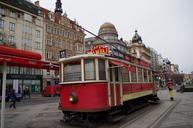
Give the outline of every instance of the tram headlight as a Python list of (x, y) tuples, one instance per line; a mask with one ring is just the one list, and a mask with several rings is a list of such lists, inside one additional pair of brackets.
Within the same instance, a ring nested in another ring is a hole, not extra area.
[(72, 103), (76, 103), (78, 99), (77, 94), (74, 92), (73, 92), (69, 94), (69, 102)]

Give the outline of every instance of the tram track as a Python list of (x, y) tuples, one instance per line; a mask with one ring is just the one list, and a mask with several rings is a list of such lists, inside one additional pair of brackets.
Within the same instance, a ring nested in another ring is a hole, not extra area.
[(155, 128), (159, 127), (159, 124), (163, 121), (164, 117), (165, 117), (170, 114), (170, 113), (173, 109), (180, 101), (181, 100), (178, 100), (173, 102), (167, 101), (161, 101), (160, 104), (156, 105), (149, 105), (131, 113), (126, 116), (126, 118), (116, 123), (105, 123), (105, 124), (98, 127), (96, 128), (109, 128), (107, 127), (114, 128), (149, 128)]

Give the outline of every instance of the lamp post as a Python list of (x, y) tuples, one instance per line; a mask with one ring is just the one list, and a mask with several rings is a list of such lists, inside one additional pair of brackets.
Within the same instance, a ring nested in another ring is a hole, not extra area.
[[(5, 116), (4, 118), (5, 104), (5, 95), (6, 91), (5, 93), (6, 87), (6, 74), (7, 74), (6, 70), (7, 66), (7, 63), (4, 59), (3, 66), (3, 77), (2, 92), (2, 98), (1, 102), (2, 100), (1, 105), (1, 128), (4, 128), (4, 123), (5, 121), (4, 122)], [(0, 15), (0, 19), (1, 19), (6, 16), (4, 15)]]
[(1, 110), (1, 128), (4, 128), (4, 120), (5, 116), (4, 118), (5, 104), (5, 95), (6, 91), (5, 93), (6, 87), (6, 77), (7, 71), (6, 73), (7, 62), (2, 62), (4, 63), (3, 66), (3, 79), (2, 92), (2, 97)]

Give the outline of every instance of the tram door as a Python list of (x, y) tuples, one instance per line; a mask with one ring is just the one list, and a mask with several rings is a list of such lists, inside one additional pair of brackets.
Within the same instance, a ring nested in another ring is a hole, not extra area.
[(110, 80), (111, 96), (111, 105), (113, 106), (122, 105), (123, 103), (123, 94), (122, 75), (121, 68), (123, 67), (117, 66), (111, 66), (109, 67), (110, 73), (109, 71), (110, 75)]

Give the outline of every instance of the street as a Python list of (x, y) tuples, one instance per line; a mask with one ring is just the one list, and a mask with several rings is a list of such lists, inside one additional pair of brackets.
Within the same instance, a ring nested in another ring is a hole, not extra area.
[[(61, 122), (61, 121), (63, 117), (62, 111), (58, 110), (58, 101), (59, 101), (58, 97), (41, 97), (37, 98), (32, 98), (31, 100), (25, 101), (21, 101), (19, 104), (17, 101), (17, 107), (14, 111), (14, 109), (10, 109), (6, 106), (5, 123), (5, 127), (8, 128), (61, 128), (65, 127), (70, 128), (75, 128), (79, 126), (73, 126), (65, 124)], [(193, 96), (193, 94), (187, 93), (182, 94), (178, 93), (175, 93), (175, 101), (170, 101), (167, 92), (167, 90), (162, 90), (158, 93), (161, 100), (160, 104), (156, 105), (150, 105), (143, 108), (126, 116), (127, 117), (119, 122), (115, 123), (113, 123), (105, 122), (101, 120), (96, 123), (97, 128), (105, 128), (109, 127), (114, 128), (120, 127), (121, 128), (126, 128), (130, 127), (135, 128), (139, 128), (143, 125), (143, 128), (153, 127), (157, 127), (166, 128), (172, 125), (178, 124), (179, 126), (178, 120), (174, 120), (178, 118), (180, 118), (173, 115), (171, 113), (174, 107), (175, 112), (177, 113), (180, 103), (185, 104), (190, 101), (184, 100), (182, 99), (188, 99), (188, 98)], [(184, 123), (190, 123), (191, 117), (188, 118), (184, 117), (183, 120)], [(170, 121), (164, 120), (169, 114)], [(189, 112), (187, 108), (186, 113)], [(184, 112), (179, 112), (179, 114), (181, 113), (182, 114)], [(189, 124), (190, 127), (193, 124)], [(192, 102), (190, 103), (191, 106)]]

